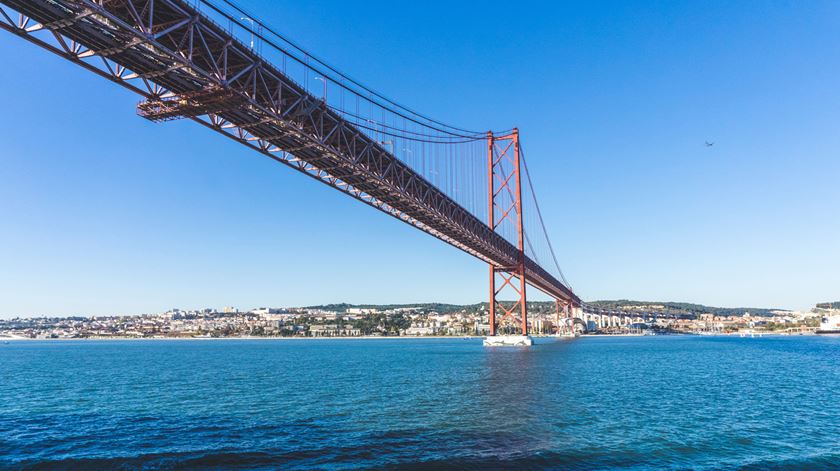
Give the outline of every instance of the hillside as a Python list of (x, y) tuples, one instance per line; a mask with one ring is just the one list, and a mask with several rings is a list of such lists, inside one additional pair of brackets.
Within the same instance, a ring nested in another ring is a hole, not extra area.
[[(689, 303), (673, 302), (660, 302), (621, 300), (600, 300), (586, 303), (607, 309), (638, 310), (648, 312), (667, 312), (671, 314), (697, 315), (706, 314), (712, 314), (718, 316), (736, 316), (748, 313), (753, 315), (771, 317), (773, 312), (781, 309), (765, 308), (733, 308), (715, 307)], [(411, 304), (351, 304), (345, 303), (308, 306), (306, 308), (342, 312), (351, 309), (367, 309), (388, 310), (404, 308), (421, 308), (427, 311), (435, 311), (441, 313), (449, 313), (463, 311), (472, 312), (487, 308), (487, 302), (471, 304), (419, 303)], [(530, 311), (543, 312), (553, 312), (555, 303), (548, 301), (528, 302)], [(840, 303), (825, 303), (830, 304), (840, 304)]]
[(758, 316), (767, 317), (773, 316), (773, 311), (784, 311), (783, 309), (767, 308), (743, 307), (730, 308), (726, 307), (715, 307), (698, 304), (678, 302), (658, 302), (623, 300), (604, 300), (587, 303), (607, 308), (618, 309), (639, 309), (649, 311), (654, 311), (667, 312), (677, 314), (692, 314), (696, 315), (705, 314), (712, 314), (718, 316), (736, 316), (743, 315), (747, 313)]

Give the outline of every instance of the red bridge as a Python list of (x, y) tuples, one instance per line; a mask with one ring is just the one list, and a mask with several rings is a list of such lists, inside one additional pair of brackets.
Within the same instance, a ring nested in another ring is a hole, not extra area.
[(517, 129), (499, 132), (472, 131), (448, 125), (396, 103), (329, 66), (228, 0), (0, 0), (0, 27), (142, 96), (136, 113), (154, 122), (188, 118), (448, 243), (489, 264), (491, 333), (520, 331), (527, 335), (526, 286), (531, 285), (556, 300), (558, 316), (582, 305), (563, 276), (542, 219)]

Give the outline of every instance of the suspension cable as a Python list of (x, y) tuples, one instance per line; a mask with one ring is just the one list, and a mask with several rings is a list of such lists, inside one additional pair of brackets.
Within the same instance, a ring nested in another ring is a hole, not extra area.
[[(464, 133), (474, 136), (483, 136), (485, 132), (468, 130), (444, 123), (413, 110), (390, 99), (355, 80), (304, 49), (272, 28), (257, 20), (253, 16), (230, 0), (220, 0), (225, 4), (246, 17), (296, 50), (303, 54), (306, 59), (310, 58), (328, 70), (367, 93), (395, 107), (419, 118), (447, 129), (441, 129), (419, 121), (370, 98), (366, 97), (358, 91), (344, 84), (342, 80), (332, 79), (332, 82), (344, 89), (394, 114), (418, 124), (440, 132), (453, 134)], [(273, 48), (285, 54), (306, 67), (325, 76), (330, 75), (302, 60), (271, 40), (223, 10), (209, 0), (199, 0), (203, 3), (233, 23), (250, 32)]]
[(537, 213), (553, 260), (563, 282), (569, 289), (573, 291), (572, 287), (568, 282), (564, 275), (557, 258), (549, 237), (539, 205), (529, 171), (527, 165), (524, 150), (520, 142), (520, 151), (522, 162), (530, 189), (534, 198), (534, 202)]

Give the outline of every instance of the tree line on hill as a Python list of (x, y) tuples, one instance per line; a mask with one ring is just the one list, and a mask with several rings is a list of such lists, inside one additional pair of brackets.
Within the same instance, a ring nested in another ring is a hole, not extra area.
[(687, 314), (692, 315), (711, 314), (717, 316), (741, 316), (748, 313), (751, 315), (763, 317), (773, 317), (773, 311), (783, 311), (782, 309), (764, 308), (746, 308), (742, 307), (734, 308), (727, 308), (707, 306), (699, 304), (678, 302), (655, 302), (623, 300), (614, 300), (610, 301), (595, 301), (588, 304), (608, 309), (619, 309), (623, 307), (634, 307), (649, 311), (663, 311), (675, 314)]
[[(717, 316), (741, 316), (748, 313), (755, 316), (772, 317), (774, 312), (782, 309), (762, 308), (727, 308), (707, 306), (699, 304), (676, 302), (658, 302), (623, 300), (600, 300), (586, 303), (599, 308), (616, 310), (630, 308), (644, 312), (665, 312), (678, 315), (692, 315), (711, 314)], [(328, 311), (345, 312), (349, 309), (374, 309), (381, 311), (411, 308), (417, 308), (427, 312), (437, 312), (443, 314), (455, 313), (464, 311), (469, 312), (488, 311), (488, 302), (469, 304), (423, 303), (411, 304), (353, 304), (345, 303), (310, 306), (306, 309), (319, 309)], [(528, 301), (528, 311), (532, 313), (554, 313), (556, 308), (554, 301)], [(840, 302), (835, 303), (823, 303), (822, 305), (834, 305), (840, 309)]]

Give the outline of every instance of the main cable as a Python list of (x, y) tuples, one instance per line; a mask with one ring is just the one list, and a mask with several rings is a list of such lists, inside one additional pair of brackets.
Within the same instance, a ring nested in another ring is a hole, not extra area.
[(523, 165), (528, 183), (532, 193), (536, 210), (552, 257), (562, 280), (569, 290), (573, 291), (572, 287), (565, 277), (557, 258), (549, 237), (547, 231), (541, 212), (532, 181), (528, 169), (523, 146), (520, 143), (519, 147)]
[[(302, 47), (262, 22), (230, 0), (220, 0), (225, 4), (255, 23), (290, 46), (335, 74), (351, 83), (360, 89), (395, 107), (429, 122), (462, 133), (473, 135), (484, 135), (485, 132), (468, 130), (447, 124), (420, 113), (396, 102), (386, 97), (380, 93), (366, 86), (317, 57), (310, 53)], [(329, 75), (296, 57), (274, 42), (264, 37), (261, 32), (257, 31), (236, 19), (209, 0), (199, 0), (242, 28), (250, 32), (284, 54), (288, 55), (306, 67), (325, 76)], [(378, 105), (399, 116), (412, 121), (420, 125), (442, 132), (456, 134), (444, 129), (439, 129), (420, 122), (369, 98), (364, 97), (362, 93), (345, 85), (340, 81), (332, 79), (333, 82), (346, 90)]]

